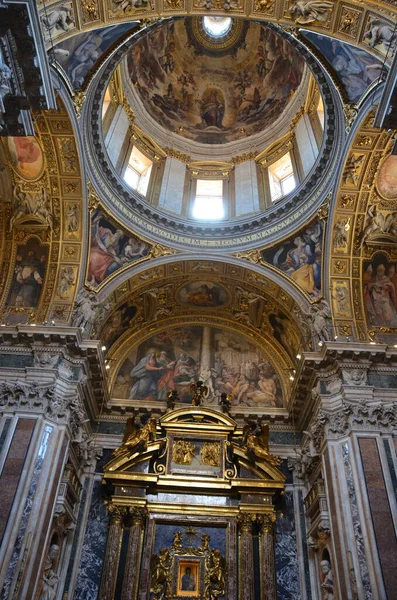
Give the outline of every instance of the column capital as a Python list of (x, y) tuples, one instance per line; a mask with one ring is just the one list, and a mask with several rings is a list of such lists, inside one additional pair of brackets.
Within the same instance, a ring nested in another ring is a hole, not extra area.
[(123, 519), (127, 513), (127, 508), (125, 507), (121, 507), (110, 503), (107, 508), (109, 513), (110, 519), (110, 525), (117, 524), (121, 524), (123, 520)]
[(256, 522), (258, 523), (261, 534), (273, 534), (274, 524), (276, 520), (276, 513), (270, 513), (268, 514), (260, 514), (256, 515)]
[(256, 515), (252, 513), (240, 513), (237, 518), (237, 520), (239, 527), (241, 533), (251, 532), (252, 528), (252, 524), (256, 519)]
[(130, 514), (132, 522), (132, 526), (137, 525), (143, 528), (148, 514), (148, 511), (146, 507), (135, 507), (130, 510)]

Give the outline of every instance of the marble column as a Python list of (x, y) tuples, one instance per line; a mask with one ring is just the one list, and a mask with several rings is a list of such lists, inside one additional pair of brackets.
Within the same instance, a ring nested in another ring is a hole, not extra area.
[(254, 579), (253, 566), (254, 562), (253, 551), (252, 528), (252, 524), (255, 519), (255, 516), (250, 514), (242, 514), (238, 517), (239, 531), (239, 594), (238, 596), (239, 600), (255, 600)]
[(260, 568), (260, 596), (261, 600), (276, 600), (275, 569), (274, 544), (273, 530), (273, 526), (277, 516), (273, 513), (268, 515), (258, 515), (257, 520), (260, 529), (259, 536)]
[(123, 531), (123, 520), (125, 513), (125, 509), (111, 504), (108, 509), (110, 514), (110, 522), (105, 556), (102, 573), (101, 588), (100, 586), (99, 600), (113, 600), (117, 577), (120, 550)]
[(141, 508), (134, 508), (132, 512), (132, 524), (130, 530), (129, 539), (126, 562), (126, 566), (123, 583), (122, 597), (121, 600), (136, 600), (139, 588), (140, 570), (142, 555), (143, 541), (146, 518), (146, 510)]
[(213, 367), (212, 352), (211, 334), (212, 330), (210, 326), (203, 326), (202, 341), (202, 346), (200, 359), (200, 363), (201, 367), (209, 366), (210, 368)]

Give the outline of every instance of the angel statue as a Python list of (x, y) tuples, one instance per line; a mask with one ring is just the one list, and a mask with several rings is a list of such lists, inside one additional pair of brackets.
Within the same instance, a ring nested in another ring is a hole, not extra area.
[(245, 446), (253, 461), (257, 460), (266, 462), (274, 466), (281, 464), (281, 460), (278, 456), (270, 454), (269, 447), (269, 425), (249, 420), (243, 428), (243, 432), (242, 445)]
[(157, 555), (153, 555), (151, 559), (151, 581), (150, 592), (156, 600), (164, 600), (169, 597), (168, 595), (171, 590), (171, 570), (171, 562), (170, 551), (166, 548), (162, 548)]
[(177, 390), (169, 390), (167, 394), (167, 398), (166, 402), (167, 406), (167, 412), (174, 410), (176, 402), (179, 402), (179, 398)]
[(203, 403), (204, 399), (208, 394), (208, 387), (204, 385), (202, 381), (197, 381), (197, 383), (191, 383), (190, 388), (190, 392), (192, 396), (192, 406), (199, 406)]
[(233, 395), (231, 394), (222, 393), (219, 400), (219, 404), (221, 405), (222, 411), (224, 413), (225, 413), (229, 414), (230, 410), (233, 400)]
[(148, 442), (156, 439), (156, 418), (149, 418), (145, 424), (142, 427), (135, 424), (135, 417), (131, 416), (127, 421), (124, 435), (122, 445), (113, 452), (114, 455), (119, 455), (132, 448), (136, 451), (139, 449), (146, 450), (147, 448)]

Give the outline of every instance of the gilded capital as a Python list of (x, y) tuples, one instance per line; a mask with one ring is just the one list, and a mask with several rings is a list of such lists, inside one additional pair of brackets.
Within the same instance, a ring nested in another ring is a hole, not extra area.
[(275, 524), (276, 519), (276, 515), (275, 513), (272, 513), (268, 514), (261, 514), (256, 516), (256, 522), (258, 523), (261, 534), (273, 534), (274, 522)]
[(110, 518), (110, 525), (116, 524), (120, 524), (122, 521), (126, 513), (126, 508), (118, 506), (113, 504), (109, 504), (108, 506), (108, 510)]
[(137, 525), (143, 528), (145, 524), (146, 519), (148, 512), (146, 508), (144, 507), (134, 507), (131, 512), (132, 522), (132, 526)]
[(240, 533), (251, 533), (252, 528), (252, 524), (255, 520), (255, 515), (248, 513), (242, 513), (237, 517), (237, 521), (239, 525)]

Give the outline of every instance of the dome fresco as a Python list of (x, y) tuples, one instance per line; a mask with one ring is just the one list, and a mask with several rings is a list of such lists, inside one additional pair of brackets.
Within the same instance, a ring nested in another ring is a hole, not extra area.
[(201, 18), (188, 18), (168, 23), (145, 36), (131, 49), (126, 58), (129, 77), (144, 107), (154, 120), (165, 128), (197, 142), (211, 144), (223, 144), (260, 132), (278, 119), (299, 86), (304, 72), (304, 62), (290, 44), (265, 26), (241, 20), (233, 20), (231, 28), (220, 36), (210, 36)]

